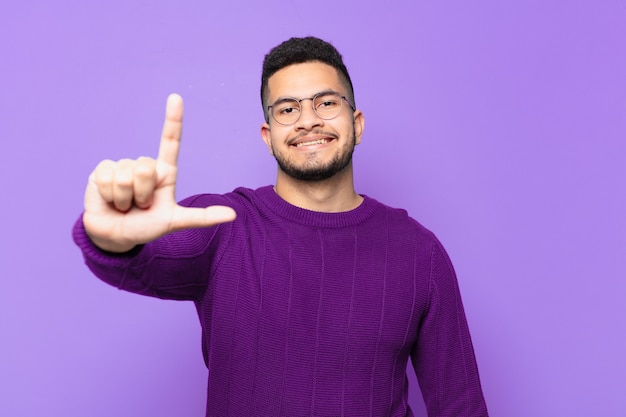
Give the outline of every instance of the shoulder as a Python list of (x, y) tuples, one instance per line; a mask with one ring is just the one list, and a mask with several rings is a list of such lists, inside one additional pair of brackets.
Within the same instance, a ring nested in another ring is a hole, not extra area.
[(394, 208), (373, 200), (378, 205), (377, 214), (378, 220), (383, 219), (386, 224), (387, 233), (395, 240), (399, 246), (404, 246), (411, 247), (424, 264), (428, 264), (435, 273), (444, 270), (454, 275), (454, 271), (453, 264), (444, 246), (435, 233), (420, 222), (408, 214), (407, 210), (400, 208)]
[(378, 219), (384, 219), (387, 225), (387, 227), (395, 231), (402, 232), (402, 235), (409, 235), (423, 243), (427, 243), (431, 245), (441, 245), (434, 233), (416, 219), (410, 216), (406, 209), (400, 208), (392, 207), (382, 203), (370, 197), (365, 196), (371, 203), (377, 205), (377, 215)]

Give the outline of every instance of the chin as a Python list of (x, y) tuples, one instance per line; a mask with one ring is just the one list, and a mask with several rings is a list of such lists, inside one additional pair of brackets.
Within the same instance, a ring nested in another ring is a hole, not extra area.
[(350, 153), (349, 158), (337, 159), (324, 166), (303, 168), (294, 166), (278, 159), (277, 160), (280, 170), (286, 175), (294, 179), (305, 182), (317, 182), (327, 180), (346, 170), (351, 164), (351, 155)]
[(274, 156), (281, 171), (287, 176), (296, 180), (306, 182), (316, 182), (328, 180), (343, 172), (351, 166), (353, 153), (355, 148), (356, 140), (354, 139), (351, 145), (347, 145), (342, 149), (338, 150), (331, 160), (322, 162), (318, 159), (315, 159), (321, 155), (311, 155), (310, 159), (298, 165), (292, 159), (278, 153), (274, 152)]

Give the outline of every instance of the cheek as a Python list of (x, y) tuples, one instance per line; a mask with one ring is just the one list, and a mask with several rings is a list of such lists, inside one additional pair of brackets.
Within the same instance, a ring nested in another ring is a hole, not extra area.
[(274, 155), (275, 151), (280, 153), (280, 148), (285, 140), (283, 136), (279, 135), (276, 129), (269, 132), (265, 141), (268, 148), (271, 154)]

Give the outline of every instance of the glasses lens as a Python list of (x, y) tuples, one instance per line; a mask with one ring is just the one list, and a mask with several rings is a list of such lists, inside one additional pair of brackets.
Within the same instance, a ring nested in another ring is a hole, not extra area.
[(300, 104), (297, 100), (293, 99), (284, 99), (272, 105), (273, 116), (278, 123), (284, 124), (288, 124), (295, 123), (299, 117), (300, 113)]
[(313, 109), (320, 118), (328, 120), (337, 117), (342, 110), (343, 100), (342, 96), (338, 93), (322, 93), (311, 98), (303, 99), (299, 100), (291, 98), (284, 98), (275, 103), (271, 107), (272, 117), (279, 123), (285, 125), (289, 125), (294, 123), (299, 119), (301, 112), (302, 101), (307, 100), (312, 100)]
[(325, 93), (319, 95), (314, 98), (313, 104), (315, 111), (321, 118), (326, 119), (331, 119), (336, 117), (340, 112), (342, 108), (342, 98), (340, 94), (336, 93)]

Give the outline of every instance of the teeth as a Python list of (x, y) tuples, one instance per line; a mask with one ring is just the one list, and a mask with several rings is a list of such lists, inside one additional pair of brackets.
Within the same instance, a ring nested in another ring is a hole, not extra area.
[(297, 144), (296, 146), (299, 147), (315, 145), (327, 143), (327, 140), (325, 139), (321, 139), (317, 140), (308, 142), (302, 142)]

